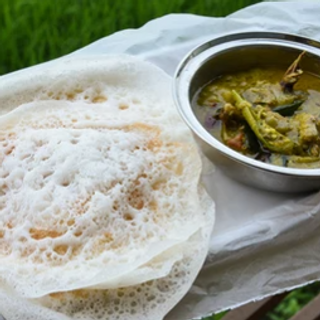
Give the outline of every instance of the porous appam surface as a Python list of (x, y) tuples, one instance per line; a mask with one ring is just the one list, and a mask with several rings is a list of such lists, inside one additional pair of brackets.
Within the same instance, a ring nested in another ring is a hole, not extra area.
[(201, 162), (192, 136), (175, 111), (170, 95), (170, 81), (160, 70), (131, 56), (78, 59), (58, 63), (55, 67), (16, 77), (11, 77), (6, 83), (0, 82), (0, 160), (1, 164), (0, 175), (0, 254), (2, 262), (0, 268), (0, 312), (9, 319), (40, 319), (109, 319), (161, 319), (187, 291), (205, 259), (210, 234), (214, 219), (214, 205), (199, 184)]

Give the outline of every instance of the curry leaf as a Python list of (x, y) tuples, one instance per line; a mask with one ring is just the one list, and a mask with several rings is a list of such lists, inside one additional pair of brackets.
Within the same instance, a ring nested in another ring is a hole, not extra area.
[(305, 100), (297, 100), (293, 102), (293, 103), (285, 105), (278, 106), (272, 109), (274, 110), (271, 111), (276, 112), (283, 116), (292, 116), (297, 109), (301, 106), (304, 101)]

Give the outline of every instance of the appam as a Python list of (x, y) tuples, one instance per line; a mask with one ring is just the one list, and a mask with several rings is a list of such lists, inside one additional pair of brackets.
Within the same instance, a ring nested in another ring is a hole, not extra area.
[[(10, 319), (17, 318), (24, 304), (34, 319), (47, 319), (59, 312), (71, 318), (142, 319), (143, 314), (159, 319), (186, 293), (206, 256), (210, 232), (214, 219), (214, 205), (199, 184), (201, 161), (191, 134), (177, 115), (170, 97), (170, 81), (160, 70), (145, 62), (128, 56), (73, 59), (56, 63), (55, 67), (9, 78), (6, 83), (0, 83), (1, 116), (0, 121), (0, 184), (1, 188), (0, 205), (0, 275), (3, 299), (12, 308), (0, 306), (0, 311)], [(165, 295), (159, 293), (160, 283), (166, 283)], [(13, 306), (18, 297), (22, 298), (20, 310)]]

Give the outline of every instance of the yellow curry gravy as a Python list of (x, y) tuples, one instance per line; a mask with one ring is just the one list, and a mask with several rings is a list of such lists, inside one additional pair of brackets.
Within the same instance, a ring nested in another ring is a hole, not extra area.
[(255, 159), (280, 166), (302, 168), (320, 168), (320, 78), (309, 73), (303, 72), (290, 73), (284, 82), (285, 69), (273, 68), (257, 68), (246, 71), (222, 76), (214, 80), (200, 90), (193, 100), (195, 115), (208, 131), (216, 138), (233, 149)]

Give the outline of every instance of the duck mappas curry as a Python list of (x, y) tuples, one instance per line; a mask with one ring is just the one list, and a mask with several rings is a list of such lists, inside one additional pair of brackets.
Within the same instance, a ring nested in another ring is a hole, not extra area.
[(275, 67), (267, 68), (257, 68), (242, 72), (222, 76), (214, 80), (199, 91), (194, 100), (194, 109), (198, 118), (212, 135), (231, 148), (245, 155), (261, 161), (280, 166), (302, 168), (320, 168), (320, 78), (315, 75), (305, 72), (300, 68), (299, 64), (304, 55), (303, 51), (287, 70)]

